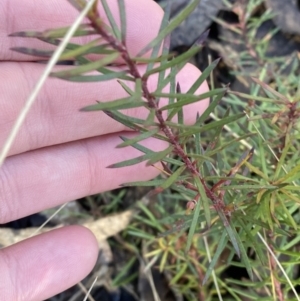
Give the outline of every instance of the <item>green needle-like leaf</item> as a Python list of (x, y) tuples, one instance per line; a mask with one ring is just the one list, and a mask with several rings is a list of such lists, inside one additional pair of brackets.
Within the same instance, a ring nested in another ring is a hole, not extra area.
[(204, 112), (197, 120), (195, 124), (202, 124), (209, 116), (214, 110), (219, 103), (220, 102), (227, 91), (228, 90), (226, 90), (219, 94), (220, 95), (215, 96), (213, 100)]
[(120, 99), (113, 101), (104, 102), (100, 102), (94, 105), (88, 106), (81, 109), (81, 111), (87, 111), (106, 110), (112, 110), (127, 109), (132, 108), (143, 107), (147, 105), (147, 103), (143, 101), (135, 100), (137, 99), (133, 96), (134, 97), (129, 97)]
[(140, 163), (147, 160), (148, 158), (152, 156), (152, 154), (145, 154), (132, 159), (127, 160), (120, 162), (112, 164), (106, 167), (109, 168), (119, 168), (123, 167), (130, 166)]
[(104, 74), (98, 75), (79, 75), (75, 76), (63, 75), (65, 76), (51, 75), (54, 77), (73, 82), (100, 82), (109, 80), (114, 79), (120, 79), (133, 80), (132, 78), (127, 76), (127, 72), (123, 71), (119, 72), (112, 72)]
[(167, 180), (166, 179), (162, 185), (160, 185), (159, 190), (164, 190), (168, 188), (175, 183), (186, 168), (186, 166), (184, 165), (180, 167), (177, 170), (169, 176)]
[(140, 51), (137, 56), (142, 56), (159, 43), (168, 35), (179, 25), (183, 22), (192, 11), (196, 8), (200, 1), (201, 0), (194, 0), (190, 2), (190, 4), (185, 7), (176, 17), (171, 20), (169, 24), (165, 28), (160, 31), (156, 38), (152, 40), (149, 44)]
[(197, 133), (205, 132), (212, 129), (228, 124), (244, 117), (244, 113), (242, 113), (235, 115), (226, 117), (220, 120), (209, 123), (203, 126), (190, 126), (182, 125), (170, 122), (165, 123), (171, 127), (181, 129), (185, 130), (179, 134), (179, 137), (183, 137), (190, 136)]
[[(152, 48), (151, 59), (154, 59), (158, 57), (161, 50), (162, 47), (163, 49), (163, 53), (161, 54), (165, 55), (168, 54), (169, 50), (170, 49), (166, 49), (165, 44), (165, 43), (168, 38), (169, 37), (165, 37), (165, 39), (163, 39)], [(171, 9), (170, 3), (169, 2), (164, 12), (164, 14), (160, 27), (159, 31), (163, 30), (167, 25), (169, 21), (169, 20)], [(153, 69), (154, 63), (155, 62), (149, 62), (149, 63), (147, 66), (146, 72), (148, 72)], [(164, 78), (165, 68), (161, 73), (160, 71), (158, 83)], [(162, 61), (164, 65), (167, 61), (167, 58)], [(138, 55), (137, 55), (138, 57), (140, 56)]]
[(170, 61), (160, 65), (159, 67), (153, 68), (145, 73), (143, 76), (145, 78), (149, 77), (152, 74), (154, 74), (164, 70), (166, 70), (174, 66), (183, 62), (186, 62), (198, 52), (200, 52), (199, 51), (201, 47), (197, 46), (194, 46), (186, 52), (185, 52), (181, 55), (175, 58)]
[(81, 75), (84, 73), (96, 70), (97, 69), (106, 66), (111, 63), (115, 61), (119, 54), (115, 52), (114, 54), (108, 55), (101, 59), (100, 60), (88, 63), (75, 68), (70, 69), (51, 73), (52, 76), (55, 76), (67, 78), (69, 76), (74, 76)]
[(153, 136), (157, 133), (158, 133), (159, 129), (155, 128), (155, 129), (150, 130), (143, 133), (135, 137), (124, 141), (116, 147), (119, 148), (120, 148), (128, 146), (146, 139)]
[[(131, 146), (142, 152), (146, 154), (153, 153), (154, 153), (153, 151), (146, 147), (140, 144), (136, 143), (132, 145)], [(166, 157), (163, 161), (168, 163), (173, 164), (177, 166), (182, 166), (183, 164), (184, 163), (176, 159)], [(121, 139), (122, 139), (125, 141), (129, 139), (122, 136)]]
[(120, 41), (121, 41), (122, 37), (120, 29), (119, 29), (117, 24), (109, 7), (106, 0), (101, 0), (101, 2), (103, 6), (106, 16), (110, 24), (112, 30), (116, 38)]
[(53, 53), (53, 51), (51, 50), (41, 50), (33, 48), (21, 47), (13, 47), (9, 49), (11, 50), (20, 53), (28, 55), (43, 57), (50, 58)]
[[(226, 89), (224, 88), (220, 88), (198, 95), (182, 95), (182, 98), (180, 102), (176, 102), (165, 106), (161, 108), (162, 111), (165, 110), (181, 107), (185, 105), (191, 104), (210, 97), (217, 95), (226, 91)], [(172, 97), (172, 95), (161, 93), (155, 93), (154, 91), (153, 95), (157, 97)]]
[(296, 166), (284, 176), (280, 178), (280, 179), (275, 182), (277, 183), (282, 183), (288, 181), (290, 182), (295, 179), (299, 179), (300, 171), (300, 164)]
[(200, 200), (198, 201), (202, 204), (204, 212), (205, 220), (206, 218), (207, 227), (210, 227), (211, 225), (211, 221), (210, 206), (210, 202), (208, 198), (207, 197), (205, 190), (201, 181), (197, 175), (196, 175), (193, 177), (197, 188), (200, 195)]
[[(11, 37), (20, 37), (41, 38), (54, 38), (52, 39), (60, 38), (64, 37), (67, 32), (69, 29), (69, 27), (64, 27), (62, 28), (53, 29), (49, 30), (46, 30), (42, 32), (36, 31), (26, 31), (16, 32), (9, 35)], [(76, 37), (82, 36), (93, 35), (97, 33), (94, 29), (90, 29), (88, 26), (83, 24), (84, 25), (80, 25), (76, 31), (73, 36)]]
[(125, 183), (120, 186), (132, 187), (143, 186), (147, 187), (151, 186), (156, 187), (160, 185), (165, 182), (165, 179), (154, 179), (156, 180), (146, 181), (140, 181)]
[(162, 151), (154, 153), (147, 163), (147, 165), (152, 165), (156, 163), (157, 162), (161, 161), (171, 153), (174, 147), (173, 146), (173, 145), (170, 146), (166, 149)]
[(202, 282), (202, 285), (206, 285), (205, 284), (213, 271), (213, 270), (217, 263), (220, 258), (221, 254), (225, 248), (227, 244), (228, 240), (226, 236), (227, 233), (225, 229), (224, 229), (221, 236), (218, 241), (218, 245), (213, 257), (209, 265), (205, 274), (205, 276)]
[(144, 120), (138, 118), (132, 117), (130, 117), (115, 110), (108, 111), (104, 110), (104, 113), (108, 115), (108, 116), (126, 126), (131, 129), (136, 130), (143, 129), (143, 128), (138, 126), (138, 124), (143, 124)]
[(187, 94), (194, 94), (197, 90), (204, 82), (209, 76), (212, 71), (214, 70), (218, 63), (219, 63), (220, 59), (216, 59), (218, 60), (213, 61), (201, 74), (191, 87), (187, 92)]
[(234, 226), (231, 225), (227, 217), (226, 217), (224, 212), (220, 209), (221, 210), (217, 210), (217, 212), (220, 218), (223, 223), (228, 234), (230, 240), (236, 253), (240, 258), (241, 254), (239, 247), (239, 242), (238, 244), (239, 239), (238, 235), (234, 229)]
[(126, 13), (125, 4), (124, 0), (118, 0), (119, 14), (120, 16), (121, 40), (124, 45), (126, 44), (126, 32), (127, 28), (126, 17)]
[(192, 240), (194, 236), (195, 231), (198, 223), (199, 223), (199, 218), (201, 206), (201, 203), (198, 201), (195, 208), (193, 215), (193, 217), (191, 225), (189, 231), (187, 239), (187, 243), (185, 248), (185, 252), (186, 254), (189, 250), (192, 244)]

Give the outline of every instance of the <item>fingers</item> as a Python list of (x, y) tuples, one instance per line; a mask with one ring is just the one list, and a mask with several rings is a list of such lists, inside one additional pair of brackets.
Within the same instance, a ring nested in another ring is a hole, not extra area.
[[(77, 17), (79, 13), (68, 1), (55, 0), (49, 1), (29, 0), (25, 1), (11, 0), (2, 0), (0, 4), (0, 60), (17, 60), (21, 61), (37, 59), (30, 56), (17, 53), (9, 50), (12, 47), (26, 47), (44, 49), (51, 49), (49, 45), (38, 40), (12, 37), (8, 38), (8, 35), (15, 32), (28, 30), (37, 31), (41, 31), (58, 27), (63, 27), (71, 25)], [(125, 2), (127, 21), (127, 33), (126, 31), (127, 46), (130, 54), (135, 55), (153, 39), (157, 36), (162, 18), (163, 12), (159, 5), (153, 1), (149, 0), (126, 0)], [(120, 21), (117, 0), (110, 0), (108, 2), (114, 17), (117, 23)], [(106, 16), (100, 1), (98, 1), (100, 14), (106, 24), (108, 24)], [(85, 38), (80, 38), (75, 40), (80, 44)], [(96, 36), (90, 36), (89, 39), (94, 39)]]
[[(100, 111), (92, 112), (80, 112), (79, 109), (89, 105), (94, 104), (98, 101), (109, 101), (128, 96), (124, 90), (116, 80), (94, 83), (75, 83), (52, 78), (48, 79), (27, 117), (10, 151), (10, 155), (48, 146), (86, 138), (125, 130), (124, 126), (110, 118)], [(0, 63), (1, 72), (0, 77), (0, 129), (0, 146), (4, 143), (13, 125), (27, 98), (37, 81), (44, 67), (40, 64), (28, 63)], [(198, 69), (191, 64), (187, 64), (179, 73), (176, 79), (180, 84), (183, 93), (187, 91), (201, 73)], [(185, 123), (194, 123), (197, 112), (201, 115), (207, 106), (209, 99), (184, 107)], [(143, 108), (129, 110), (123, 113), (140, 118), (146, 117), (148, 110)], [(157, 74), (149, 78), (149, 85), (151, 92), (157, 88)], [(205, 82), (195, 93), (199, 94), (209, 91)], [(143, 75), (146, 67), (142, 65), (138, 68)], [(127, 84), (133, 88), (133, 82)]]
[(0, 264), (1, 268), (0, 285), (0, 299), (5, 300), (28, 301), (26, 300), (37, 301), (44, 300), (76, 284), (90, 272), (96, 262), (98, 254), (98, 245), (95, 238), (91, 232), (85, 228), (78, 226), (71, 226), (51, 231), (26, 240), (12, 246), (0, 250)]
[[(4, 223), (64, 203), (64, 202), (116, 188), (121, 184), (127, 182), (148, 180), (158, 175), (159, 171), (152, 166), (146, 167), (144, 162), (128, 167), (112, 169), (107, 167), (108, 165), (140, 156), (141, 152), (131, 147), (116, 149), (116, 145), (122, 142), (117, 133), (108, 135), (41, 149), (7, 158), (0, 171), (0, 223)], [(148, 139), (142, 143), (152, 150), (163, 150), (168, 146), (165, 142), (155, 139)], [(131, 132), (121, 134), (129, 137), (133, 135)]]

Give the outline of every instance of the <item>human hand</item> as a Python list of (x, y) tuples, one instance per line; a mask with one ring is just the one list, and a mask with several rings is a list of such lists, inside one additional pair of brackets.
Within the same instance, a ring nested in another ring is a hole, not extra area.
[[(8, 157), (0, 170), (0, 223), (5, 223), (45, 209), (50, 208), (71, 200), (116, 188), (122, 183), (153, 178), (157, 175), (157, 169), (146, 167), (144, 163), (121, 169), (106, 169), (107, 165), (141, 155), (134, 148), (116, 149), (115, 146), (121, 142), (118, 136), (127, 129), (101, 112), (85, 113), (79, 112), (80, 108), (93, 104), (95, 100), (106, 101), (126, 97), (125, 92), (115, 80), (105, 82), (78, 84), (51, 78), (48, 79), (26, 119), (11, 149)], [(0, 250), (0, 300), (43, 300), (58, 293), (75, 284), (87, 275), (95, 263), (98, 253), (98, 247), (94, 235), (88, 230), (79, 226), (71, 226), (45, 233)], [(57, 0), (49, 1), (40, 1), (30, 0), (23, 2), (15, 0), (2, 0), (0, 7), (0, 109), (0, 145), (3, 145), (12, 126), (45, 66), (41, 64), (33, 63), (33, 58), (8, 50), (18, 46), (44, 48), (48, 46), (37, 40), (6, 37), (11, 33), (24, 30), (41, 30), (70, 25), (79, 13), (66, 1)], [(151, 0), (126, 0), (127, 18), (127, 43), (130, 53), (136, 54), (157, 35), (163, 13), (159, 6)], [(179, 74), (177, 78), (183, 92), (187, 90), (199, 75), (200, 71), (192, 65), (187, 65)], [(194, 122), (197, 112), (202, 113), (207, 106), (208, 100), (185, 107), (185, 122), (190, 123)], [(159, 149), (166, 147), (160, 140), (149, 139), (144, 143), (152, 148)], [(117, 1), (111, 0), (112, 9), (117, 19), (118, 14)], [(149, 86), (155, 88), (157, 76), (150, 78)], [(137, 117), (144, 113), (139, 109), (129, 111)], [(204, 83), (196, 93), (204, 93), (208, 88)], [(145, 70), (145, 66), (140, 65), (140, 71)]]

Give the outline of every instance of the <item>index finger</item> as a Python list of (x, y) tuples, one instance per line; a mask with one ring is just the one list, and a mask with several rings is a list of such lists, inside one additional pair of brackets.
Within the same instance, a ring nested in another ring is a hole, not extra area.
[[(26, 47), (42, 49), (54, 49), (52, 46), (36, 39), (23, 38), (17, 37), (8, 37), (8, 35), (15, 32), (27, 30), (40, 31), (61, 27), (70, 26), (74, 21), (78, 15), (78, 11), (67, 1), (57, 0), (48, 1), (32, 0), (21, 1), (15, 0), (2, 0), (0, 3), (0, 60), (5, 61), (9, 60), (16, 61), (29, 61), (36, 60), (36, 57), (31, 56), (18, 53), (10, 50), (13, 47)], [(157, 36), (163, 15), (163, 11), (158, 4), (151, 0), (125, 0), (126, 16), (126, 40), (129, 53), (134, 56), (142, 49), (153, 39)], [(117, 24), (119, 24), (119, 9), (117, 0), (109, 0), (108, 3)], [(108, 24), (106, 15), (100, 1), (99, 6), (100, 16), (103, 17), (104, 22)], [(76, 38), (76, 42), (86, 42), (86, 37)], [(90, 36), (91, 40), (94, 37)]]

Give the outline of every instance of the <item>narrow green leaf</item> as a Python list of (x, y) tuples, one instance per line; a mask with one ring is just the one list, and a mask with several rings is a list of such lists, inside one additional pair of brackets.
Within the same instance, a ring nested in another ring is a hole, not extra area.
[(270, 207), (270, 201), (266, 194), (262, 198), (260, 202), (261, 205), (260, 206), (259, 214), (260, 214), (263, 220), (267, 222), (272, 232), (274, 227), (274, 226), (271, 214)]
[(127, 160), (120, 162), (107, 166), (107, 168), (117, 168), (129, 166), (137, 164), (142, 162), (146, 160), (150, 160), (147, 163), (147, 165), (154, 164), (155, 162), (163, 160), (172, 150), (172, 146), (170, 147), (169, 147), (165, 150), (157, 152), (149, 152), (145, 154), (132, 159)]
[(250, 163), (249, 162), (245, 162), (245, 165), (248, 167), (250, 171), (255, 173), (260, 176), (260, 177), (268, 182), (269, 182), (269, 180), (267, 176), (268, 175), (266, 175), (262, 172), (258, 168), (254, 166)]
[[(181, 107), (179, 107), (179, 111), (177, 112), (178, 122), (180, 124), (184, 124), (184, 117), (183, 108)], [(181, 92), (181, 90), (180, 85), (181, 84), (177, 83), (176, 91), (179, 95)], [(176, 99), (177, 102), (180, 102), (181, 100), (180, 96), (179, 98), (178, 96)]]
[[(176, 85), (177, 87), (176, 80), (176, 75), (175, 75), (170, 78), (170, 95), (175, 94), (176, 90)], [(182, 110), (182, 108), (174, 108), (176, 109), (172, 109), (168, 110), (168, 116), (166, 120), (168, 121), (172, 121), (172, 118), (180, 111), (178, 110)], [(169, 97), (168, 104), (171, 104), (175, 102), (175, 98), (171, 97)], [(176, 74), (176, 68), (172, 67), (171, 69), (171, 73)], [(163, 89), (162, 80), (159, 84), (159, 86), (162, 90)], [(158, 88), (156, 91), (156, 92), (160, 92)]]
[(202, 124), (209, 116), (211, 114), (222, 99), (227, 91), (227, 90), (224, 91), (219, 94), (220, 95), (215, 96), (213, 100), (204, 112), (197, 120), (195, 124)]
[(137, 78), (135, 81), (135, 93), (136, 97), (141, 98), (142, 98), (142, 83), (140, 78)]
[(284, 148), (281, 153), (281, 155), (279, 161), (276, 165), (276, 169), (273, 178), (275, 182), (277, 180), (281, 170), (282, 170), (282, 167), (285, 163), (286, 157), (291, 147), (291, 143), (289, 141), (284, 147)]
[(288, 209), (287, 209), (280, 193), (277, 193), (276, 196), (277, 200), (278, 199), (281, 206), (277, 209), (279, 209), (283, 208), (282, 209), (290, 223), (297, 232), (298, 227), (293, 217), (290, 213)]
[[(275, 189), (278, 187), (273, 185), (268, 185), (260, 184), (254, 185), (248, 184), (250, 185), (244, 184), (237, 185), (239, 184), (235, 185), (226, 185), (222, 186), (222, 190), (230, 190), (234, 189), (241, 190), (252, 190), (269, 189)], [(227, 181), (229, 181), (228, 182), (233, 180), (234, 179), (230, 177)]]
[(64, 76), (64, 77), (71, 76), (81, 75), (84, 73), (96, 70), (97, 69), (105, 66), (115, 61), (116, 59), (119, 55), (119, 53), (114, 53), (110, 55), (108, 55), (97, 61), (91, 62), (84, 65), (82, 65), (78, 67), (66, 70), (51, 73), (52, 76), (59, 76), (57, 77)]
[(128, 116), (115, 110), (111, 110), (111, 111), (104, 110), (103, 112), (110, 117), (115, 120), (123, 124), (129, 128), (136, 130), (140, 128), (137, 127), (138, 124), (143, 124), (144, 120), (137, 118)]
[[(142, 145), (137, 143), (133, 144), (131, 146), (140, 151), (146, 154), (149, 154), (154, 153), (153, 151)], [(178, 160), (171, 158), (166, 157), (163, 161), (177, 166), (182, 166), (184, 163)], [(127, 140), (127, 138), (123, 137), (120, 138)]]
[[(188, 156), (192, 158), (201, 160), (202, 161), (208, 161), (210, 162), (215, 163), (215, 160), (212, 158), (204, 155), (193, 153), (187, 153)], [(198, 133), (197, 133), (198, 135), (200, 134)]]
[[(198, 155), (202, 155), (201, 146), (200, 137), (200, 133), (197, 133), (193, 136), (195, 136), (195, 144), (196, 154)], [(197, 111), (196, 121), (197, 121), (199, 117), (199, 113)]]
[[(198, 95), (186, 95), (186, 94), (182, 96), (182, 101), (167, 105), (161, 108), (162, 111), (165, 110), (181, 107), (181, 106), (191, 104), (210, 97), (217, 95), (226, 91), (226, 88), (220, 88)], [(166, 94), (156, 95), (159, 94), (154, 92), (152, 95), (160, 97), (170, 97), (170, 95)]]
[[(72, 50), (65, 51), (60, 57), (61, 60), (71, 59), (77, 57), (75, 56), (82, 55), (90, 52), (88, 51), (95, 46), (100, 42), (100, 39), (98, 38), (88, 43), (78, 47)], [(107, 47), (105, 47), (101, 49), (105, 49)]]
[(149, 160), (146, 165), (152, 165), (156, 163), (157, 162), (161, 161), (171, 153), (174, 147), (172, 145), (170, 146), (166, 149), (162, 151), (157, 152), (154, 154), (152, 156)]
[(120, 148), (128, 146), (135, 143), (139, 142), (148, 138), (151, 137), (157, 133), (158, 133), (159, 129), (157, 128), (150, 130), (143, 133), (135, 137), (124, 141), (120, 144), (116, 146), (116, 148)]
[(121, 41), (121, 33), (117, 25), (110, 9), (108, 5), (106, 0), (101, 0), (101, 2), (103, 6), (105, 12), (108, 20), (110, 24), (112, 30), (116, 38)]
[[(156, 58), (159, 56), (159, 53), (161, 49), (161, 45), (163, 44), (163, 54), (167, 54), (168, 53), (168, 49), (167, 52), (164, 46), (165, 46), (165, 41), (163, 38), (161, 41), (154, 46), (152, 48), (151, 59)], [(159, 32), (164, 29), (167, 25), (168, 24), (170, 15), (171, 9), (170, 3), (169, 2), (165, 10), (164, 11), (164, 15), (162, 20), (160, 26)], [(154, 63), (155, 62), (149, 62), (149, 63), (147, 66), (146, 72), (147, 72), (153, 69)], [(165, 70), (163, 70), (159, 75), (158, 83), (164, 78), (164, 74)], [(166, 60), (165, 58), (164, 62), (164, 64)]]
[(175, 81), (176, 84), (176, 75), (183, 69), (186, 64), (184, 61), (183, 63), (179, 64), (176, 66), (171, 67), (171, 70), (169, 74), (162, 80), (158, 83), (158, 87), (156, 91), (154, 92), (160, 92), (168, 85), (173, 81)]
[(143, 107), (147, 105), (147, 103), (143, 101), (139, 101), (133, 96), (129, 97), (120, 99), (114, 101), (102, 102), (96, 103), (98, 104), (88, 106), (81, 109), (81, 111), (86, 111), (105, 110), (114, 110), (127, 109), (132, 108)]
[(170, 122), (166, 122), (166, 124), (172, 127), (176, 128), (185, 129), (185, 131), (179, 134), (179, 138), (180, 137), (190, 136), (194, 134), (203, 132), (216, 128), (235, 121), (243, 117), (244, 117), (244, 113), (240, 113), (232, 116), (226, 117), (220, 120), (212, 122), (208, 124), (201, 126), (190, 126), (189, 129), (186, 127), (182, 125), (176, 124)]
[(202, 183), (197, 175), (193, 176), (195, 183), (200, 195), (200, 199), (199, 201), (202, 205), (203, 207), (205, 219), (206, 219), (207, 227), (210, 227), (211, 225), (211, 217), (210, 210), (209, 205), (210, 207), (210, 202), (208, 198), (207, 197), (205, 190)]
[[(158, 92), (154, 92), (150, 94), (156, 97), (169, 98), (174, 99), (181, 98), (185, 99), (190, 98), (196, 101), (198, 98), (199, 100), (199, 95), (188, 95), (185, 93), (176, 93), (174, 89), (174, 92), (172, 93)], [(180, 107), (179, 105), (176, 107)]]
[[(247, 226), (244, 222), (242, 218), (237, 216), (236, 218), (238, 222), (245, 232), (246, 232), (247, 238), (249, 240), (250, 244), (255, 250), (256, 254), (260, 260), (262, 264), (263, 265), (267, 264), (266, 256), (260, 245), (257, 241), (256, 239), (251, 232), (252, 225), (247, 224)], [(250, 230), (249, 228), (250, 226)]]
[(51, 74), (52, 77), (56, 77), (61, 79), (73, 82), (100, 82), (118, 78), (119, 80), (120, 78), (124, 79), (124, 77), (130, 80), (132, 80), (132, 78), (131, 78), (126, 75), (127, 73), (126, 71), (122, 71), (120, 72), (114, 72), (98, 75), (79, 75), (75, 76), (63, 75), (65, 76)]
[[(46, 30), (42, 32), (36, 31), (22, 31), (13, 33), (8, 36), (12, 37), (20, 37), (41, 38), (50, 38), (54, 39), (59, 38), (63, 38), (69, 29), (69, 27), (61, 27), (63, 28), (59, 28), (48, 30)], [(81, 24), (79, 27), (76, 31), (73, 36), (76, 37), (82, 36), (93, 35), (97, 33), (94, 29), (90, 29), (88, 25)]]
[(147, 187), (156, 187), (164, 183), (165, 181), (165, 179), (156, 179), (154, 180), (146, 181), (142, 181), (130, 182), (121, 184), (121, 186), (128, 187), (144, 186)]
[(228, 91), (228, 94), (236, 95), (242, 98), (248, 99), (255, 100), (263, 102), (271, 103), (284, 104), (286, 103), (277, 99), (273, 99), (265, 97), (253, 95), (254, 94), (249, 95), (247, 94), (234, 91)]
[(294, 179), (299, 179), (300, 175), (300, 164), (297, 165), (290, 171), (284, 176), (277, 180), (276, 183), (282, 183), (288, 181), (292, 181)]
[(119, 80), (118, 81), (118, 82), (121, 86), (128, 94), (132, 96), (132, 95), (136, 93), (128, 86), (128, 85), (123, 82)]
[(224, 229), (221, 236), (218, 241), (218, 245), (213, 257), (206, 271), (205, 276), (202, 282), (202, 285), (205, 285), (213, 270), (220, 258), (221, 254), (225, 248), (227, 244), (228, 240), (226, 236), (227, 233), (225, 229)]
[(112, 281), (112, 285), (116, 287), (119, 287), (117, 286), (121, 284), (122, 278), (128, 278), (128, 275), (132, 275), (132, 273), (130, 271), (135, 262), (136, 262), (137, 258), (134, 256), (126, 262), (124, 266), (121, 270)]
[(190, 227), (190, 223), (192, 222), (188, 221), (190, 222), (185, 222), (181, 224), (178, 227), (177, 225), (173, 226), (170, 230), (165, 231), (162, 233), (158, 234), (158, 237), (166, 237), (173, 234), (177, 234), (188, 229)]
[(171, 174), (163, 184), (161, 184), (159, 188), (162, 188), (160, 189), (164, 190), (168, 188), (177, 181), (179, 177), (183, 172), (186, 168), (185, 164), (184, 166), (183, 164), (182, 166), (178, 168), (175, 172)]
[[(270, 226), (266, 223), (258, 219), (253, 217), (249, 214), (243, 215), (241, 213), (240, 215), (242, 219), (246, 220), (254, 226), (260, 227), (269, 230), (271, 230)], [(280, 235), (287, 236), (289, 236), (289, 233), (286, 231), (277, 227), (274, 227), (274, 232)], [(237, 212), (235, 212), (235, 216), (240, 214), (239, 213)]]
[(140, 163), (146, 160), (153, 155), (151, 154), (145, 154), (132, 159), (127, 160), (120, 162), (112, 164), (106, 167), (107, 168), (119, 168), (123, 167), (130, 166)]
[(197, 90), (204, 82), (209, 76), (210, 74), (215, 68), (219, 62), (220, 60), (220, 58), (214, 61), (205, 69), (194, 83), (187, 92), (187, 94), (194, 94)]
[(122, 42), (125, 46), (126, 40), (126, 32), (127, 28), (126, 19), (126, 13), (125, 4), (124, 0), (118, 0), (119, 13), (120, 17), (120, 22), (121, 40)]
[(186, 254), (189, 250), (191, 246), (193, 237), (197, 226), (200, 212), (201, 206), (201, 205), (200, 201), (198, 201), (195, 208), (191, 225), (189, 231), (187, 239), (187, 243), (186, 245), (185, 252)]
[(217, 210), (217, 212), (224, 225), (227, 232), (229, 236), (231, 242), (235, 251), (239, 258), (241, 255), (241, 254), (238, 243), (239, 239), (238, 235), (234, 229), (234, 226), (232, 226), (225, 214), (222, 210)]
[(13, 47), (9, 49), (11, 50), (20, 53), (28, 55), (43, 57), (49, 58), (50, 57), (53, 55), (53, 50), (41, 50), (33, 48), (23, 47)]
[(170, 53), (166, 53), (156, 57), (149, 57), (151, 58), (143, 57), (131, 57), (131, 60), (137, 63), (141, 63), (145, 64), (150, 63), (159, 63), (163, 61), (168, 60), (174, 57), (174, 54)]
[(184, 277), (187, 273), (186, 270), (187, 272), (188, 265), (189, 264), (185, 263), (178, 267), (180, 267), (180, 268), (176, 273), (169, 283), (170, 287), (173, 287), (178, 281), (179, 286), (181, 282), (181, 279), (184, 279)]
[[(40, 37), (45, 37), (45, 38), (49, 37), (54, 38), (63, 38), (66, 34), (69, 29), (69, 27), (65, 27), (61, 28), (58, 28), (54, 29), (46, 30), (42, 32)], [(95, 30), (90, 28), (88, 25), (84, 24), (81, 24), (74, 34), (73, 37), (77, 37), (91, 35), (95, 35), (96, 33), (96, 31)]]
[[(142, 209), (143, 213), (145, 213), (148, 218), (152, 223), (152, 226), (156, 228), (160, 231), (162, 231), (164, 230), (162, 226), (159, 222), (157, 218), (146, 205), (141, 202), (137, 202), (139, 203), (137, 204), (140, 209)], [(142, 217), (138, 216), (143, 220), (145, 220), (144, 217)]]
[(192, 57), (197, 53), (198, 53), (201, 48), (202, 47), (196, 46), (193, 47), (179, 56), (171, 60), (170, 61), (160, 65), (159, 67), (153, 68), (146, 72), (143, 76), (144, 78), (148, 78), (151, 75), (157, 73), (161, 71), (166, 70), (174, 66), (183, 62), (188, 62), (188, 60)]
[(146, 120), (145, 119), (144, 126), (147, 127), (155, 123), (155, 116), (156, 112), (155, 109), (150, 108), (149, 113)]
[[(207, 153), (213, 149), (217, 147), (219, 140), (220, 142), (221, 134), (223, 129), (223, 125), (219, 125), (215, 127), (213, 132), (210, 135), (210, 141), (206, 149), (205, 153)], [(221, 119), (222, 120), (223, 120), (229, 116), (230, 110), (229, 108), (228, 108), (223, 115)], [(218, 156), (218, 153), (217, 154)]]
[(240, 238), (240, 234), (237, 233), (234, 227), (232, 227), (232, 228), (236, 235), (234, 236), (236, 236), (239, 247), (240, 253), (241, 251), (241, 260), (245, 266), (246, 269), (250, 279), (251, 280), (253, 281), (254, 277), (253, 278), (253, 273), (252, 269), (251, 264), (247, 255), (247, 252)]
[(184, 21), (191, 12), (196, 8), (200, 1), (201, 0), (194, 0), (189, 3), (178, 15), (169, 22), (168, 26), (167, 26), (161, 30), (160, 31), (156, 38), (151, 41), (148, 45), (141, 50), (137, 56), (142, 56), (156, 45), (159, 43), (169, 34), (180, 24)]
[(263, 82), (258, 79), (252, 77), (252, 80), (264, 89), (264, 90), (269, 92), (278, 98), (285, 104), (289, 103), (289, 101), (286, 97), (275, 90), (269, 85)]
[(217, 153), (221, 152), (222, 150), (228, 148), (226, 147), (231, 146), (235, 143), (245, 139), (252, 136), (257, 135), (257, 133), (248, 133), (246, 134), (241, 136), (237, 138), (235, 138), (227, 142), (222, 143), (222, 145), (218, 146), (218, 147), (208, 151), (207, 153), (206, 151), (206, 156), (212, 156)]

